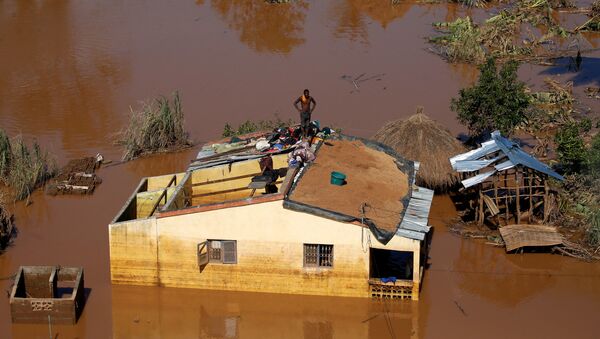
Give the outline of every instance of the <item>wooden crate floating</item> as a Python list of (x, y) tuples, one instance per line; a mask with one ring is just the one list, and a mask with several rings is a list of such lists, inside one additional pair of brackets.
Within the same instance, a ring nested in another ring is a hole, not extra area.
[(75, 324), (83, 309), (85, 299), (83, 267), (33, 266), (21, 266), (17, 272), (15, 282), (12, 288), (10, 299), (12, 323), (46, 323), (50, 322), (54, 324)]

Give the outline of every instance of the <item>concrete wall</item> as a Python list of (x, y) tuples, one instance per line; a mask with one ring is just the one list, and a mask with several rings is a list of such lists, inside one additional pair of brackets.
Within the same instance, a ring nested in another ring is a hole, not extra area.
[[(352, 224), (342, 223), (308, 214), (283, 209), (282, 200), (251, 205), (124, 223), (110, 226), (111, 260), (111, 276), (114, 283), (146, 284), (179, 287), (191, 287), (207, 289), (254, 291), (268, 292), (368, 297), (369, 247), (417, 252), (415, 266), (419, 268), (418, 257), (420, 242), (396, 236), (385, 246), (379, 243), (368, 229)], [(220, 240), (237, 240), (237, 264), (210, 264), (199, 268), (197, 257), (197, 244), (209, 239)], [(303, 268), (303, 243), (334, 244), (334, 268)]]
[(156, 217), (146, 218), (117, 223), (109, 225), (109, 240), (110, 252), (111, 280), (115, 283), (125, 283), (141, 285), (158, 285), (159, 281), (157, 255), (157, 240)]

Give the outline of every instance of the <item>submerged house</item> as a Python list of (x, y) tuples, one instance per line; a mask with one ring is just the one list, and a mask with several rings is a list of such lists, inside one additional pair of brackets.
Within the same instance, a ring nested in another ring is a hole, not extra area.
[(498, 130), (491, 134), (491, 139), (482, 143), (480, 147), (465, 153), (454, 156), (449, 159), (453, 169), (461, 175), (463, 190), (463, 194), (471, 197), (471, 204), (470, 208), (474, 213), (475, 219), (479, 224), (488, 223), (498, 227), (504, 225), (527, 223), (546, 222), (548, 215), (548, 200), (550, 192), (547, 180), (551, 178), (562, 181), (563, 177), (544, 164), (521, 149), (518, 144), (502, 136)]
[[(317, 138), (309, 150), (317, 159), (305, 164), (295, 164), (295, 156), (289, 156), (291, 149), (259, 151), (254, 147), (256, 140), (242, 140), (232, 149), (222, 148), (219, 153), (202, 151), (186, 172), (144, 178), (109, 226), (111, 278), (112, 283), (209, 289), (337, 296), (403, 298), (418, 299), (427, 247), (429, 211), (434, 192), (414, 185), (416, 166), (381, 144), (351, 137), (339, 137), (325, 141)], [(330, 184), (331, 171), (343, 172), (347, 177), (343, 185)], [(270, 178), (266, 183), (260, 180), (268, 171)]]

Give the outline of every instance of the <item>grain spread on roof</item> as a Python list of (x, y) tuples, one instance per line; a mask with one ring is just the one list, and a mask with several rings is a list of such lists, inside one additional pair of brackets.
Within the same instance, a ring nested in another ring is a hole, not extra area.
[[(359, 218), (361, 217), (361, 207), (364, 202), (368, 205), (365, 216), (373, 221), (379, 228), (394, 232), (401, 219), (401, 213), (404, 207), (401, 200), (407, 195), (409, 186), (409, 177), (399, 169), (393, 157), (383, 152), (370, 148), (358, 140), (354, 141), (344, 140), (331, 140), (321, 146), (317, 154), (317, 158), (300, 180), (297, 186), (290, 196), (291, 200)], [(344, 173), (347, 177), (345, 186), (338, 186), (330, 184), (330, 177), (332, 170)]]

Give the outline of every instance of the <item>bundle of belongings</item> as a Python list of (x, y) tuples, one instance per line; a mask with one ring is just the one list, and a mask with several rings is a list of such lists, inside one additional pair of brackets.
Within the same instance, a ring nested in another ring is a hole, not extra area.
[(286, 168), (283, 168), (276, 170), (273, 167), (273, 160), (270, 155), (260, 159), (259, 164), (261, 170), (261, 174), (252, 178), (250, 184), (248, 188), (256, 189), (260, 189), (264, 188), (266, 194), (273, 193), (277, 193), (277, 188), (275, 184), (280, 177), (285, 177), (287, 170)]
[(289, 162), (290, 166), (297, 166), (314, 160), (315, 145), (335, 131), (326, 127), (321, 130), (318, 121), (313, 121), (310, 126), (309, 139), (313, 143), (302, 140), (301, 131), (298, 126), (288, 127), (279, 127), (268, 133), (255, 133), (237, 137), (237, 136), (232, 137), (228, 142), (216, 143), (203, 146), (197, 157), (190, 166), (190, 170), (202, 168), (263, 157), (267, 154), (275, 154), (290, 153), (289, 158)]
[(290, 167), (296, 167), (302, 164), (314, 161), (315, 157), (314, 151), (309, 143), (305, 141), (300, 141), (295, 145), (295, 149), (289, 154), (288, 158), (288, 162)]

